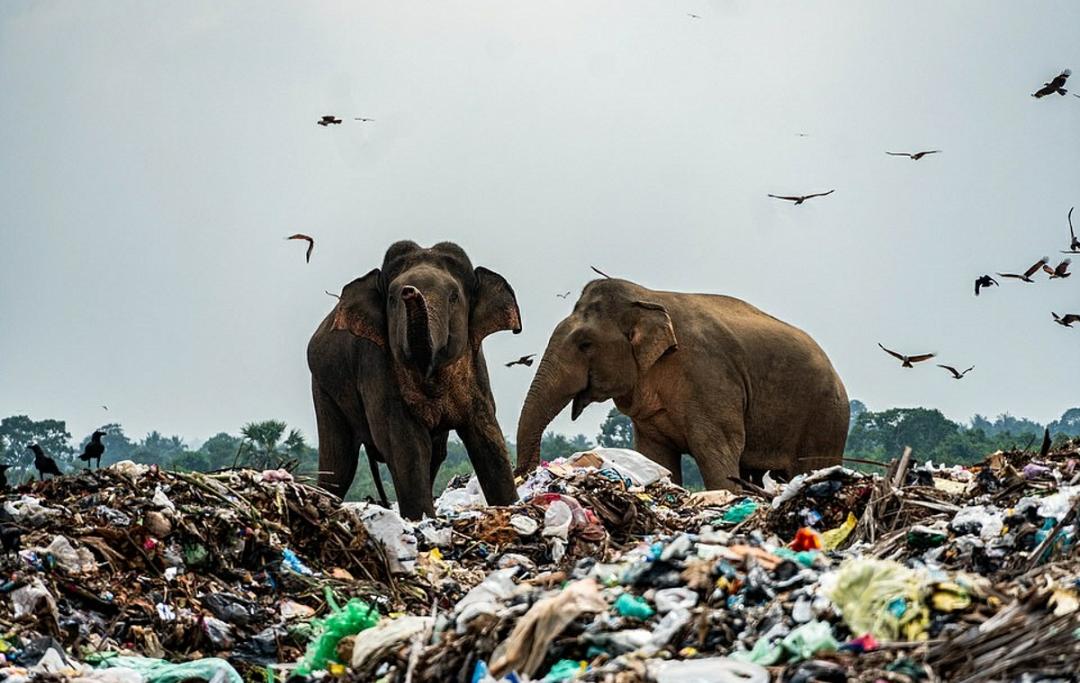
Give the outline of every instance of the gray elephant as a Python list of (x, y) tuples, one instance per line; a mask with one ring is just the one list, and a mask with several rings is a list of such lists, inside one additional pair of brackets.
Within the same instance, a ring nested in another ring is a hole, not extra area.
[(607, 279), (587, 283), (573, 310), (553, 331), (526, 398), (517, 429), (518, 469), (522, 473), (538, 465), (540, 437), (548, 424), (571, 401), (574, 420), (589, 403), (613, 399), (617, 408), (632, 419), (636, 449), (673, 472), (673, 479), (681, 483), (680, 456), (687, 452), (697, 461), (707, 488), (735, 488), (730, 477), (769, 469), (789, 476), (841, 462), (849, 420), (848, 400), (843, 384), (823, 351), (806, 333), (738, 299), (716, 295), (654, 291), (625, 280)]
[(503, 277), (481, 266), (474, 269), (466, 253), (456, 244), (444, 242), (425, 249), (408, 240), (390, 245), (381, 267), (343, 287), (338, 303), (313, 334), (307, 349), (319, 438), (319, 484), (342, 497), (354, 478), (360, 446), (365, 447), (382, 502), (386, 500), (375, 461), (385, 462), (390, 470), (401, 513), (410, 519), (434, 514), (432, 486), (437, 470), (445, 458), (449, 430), (455, 430), (464, 443), (484, 493), (490, 504), (505, 505), (517, 499), (504, 435), (498, 424), (481, 343), (489, 334), (502, 330), (521, 331), (520, 315), (514, 291)]

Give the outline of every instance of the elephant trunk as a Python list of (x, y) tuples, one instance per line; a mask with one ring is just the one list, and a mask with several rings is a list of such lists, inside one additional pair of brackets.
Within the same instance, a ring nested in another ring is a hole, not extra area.
[(409, 358), (425, 376), (430, 372), (434, 355), (434, 347), (430, 327), (430, 318), (427, 302), (420, 290), (411, 286), (407, 286), (402, 289), (402, 296), (406, 309), (406, 345)]
[(570, 363), (566, 362), (563, 352), (553, 344), (549, 343), (532, 382), (519, 418), (517, 433), (517, 461), (516, 474), (526, 473), (539, 465), (541, 441), (544, 431), (558, 413), (580, 392), (588, 386), (588, 371), (575, 371)]

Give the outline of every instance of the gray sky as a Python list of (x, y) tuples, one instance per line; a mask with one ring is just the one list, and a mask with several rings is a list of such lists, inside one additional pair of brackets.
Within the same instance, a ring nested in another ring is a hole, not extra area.
[[(119, 421), (135, 437), (155, 428), (197, 440), (255, 419), (281, 418), (315, 436), (304, 346), (334, 301), (324, 294), (377, 265), (395, 239), (456, 240), (481, 264), (506, 275), (518, 293), (525, 332), (490, 336), (486, 346), (502, 427), (511, 436), (532, 371), (495, 364), (542, 348), (554, 324), (568, 312), (592, 264), (650, 287), (734, 294), (810, 332), (828, 352), (852, 395), (874, 407), (936, 406), (955, 419), (1007, 411), (1047, 421), (1078, 402), (1080, 332), (1053, 325), (1050, 310), (1080, 312), (1080, 278), (1029, 285), (1008, 281), (975, 300), (972, 279), (983, 272), (1020, 269), (1067, 246), (1066, 210), (1080, 201), (1080, 98), (1028, 96), (1066, 66), (1078, 71), (1071, 84), (1080, 93), (1079, 3), (658, 1), (428, 2), (7, 2), (0, 3), (0, 413), (65, 418), (77, 439), (103, 421)], [(904, 372), (876, 344), (908, 352), (938, 351), (944, 363), (978, 367), (961, 383), (931, 365)], [(554, 428), (593, 435), (609, 405), (593, 406), (573, 425), (566, 410)], [(835, 195), (795, 207), (764, 196), (834, 189)], [(304, 245), (281, 239), (298, 230), (318, 239), (311, 265), (303, 261)], [(945, 151), (915, 163), (883, 152), (929, 148)], [(331, 129), (313, 125), (321, 113), (339, 113), (347, 122)]]

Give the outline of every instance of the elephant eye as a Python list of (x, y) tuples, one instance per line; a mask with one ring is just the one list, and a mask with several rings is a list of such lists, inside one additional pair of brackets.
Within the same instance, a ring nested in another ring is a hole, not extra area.
[(581, 352), (586, 353), (592, 348), (592, 342), (588, 340), (583, 340), (578, 343), (578, 347)]
[(459, 297), (457, 290), (451, 290), (449, 295), (449, 299), (450, 303), (455, 303), (458, 301)]

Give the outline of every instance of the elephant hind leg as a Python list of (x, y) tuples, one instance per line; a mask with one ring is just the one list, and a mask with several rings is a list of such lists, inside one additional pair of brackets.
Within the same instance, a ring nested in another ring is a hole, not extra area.
[(312, 386), (319, 442), (319, 465), (318, 482), (321, 487), (343, 499), (353, 481), (357, 466), (360, 445), (347, 418), (333, 399), (313, 379)]
[(378, 464), (382, 459), (377, 450), (369, 444), (365, 444), (364, 447), (367, 457), (373, 482), (377, 492), (379, 503), (384, 507), (390, 509), (390, 504), (385, 491)]

